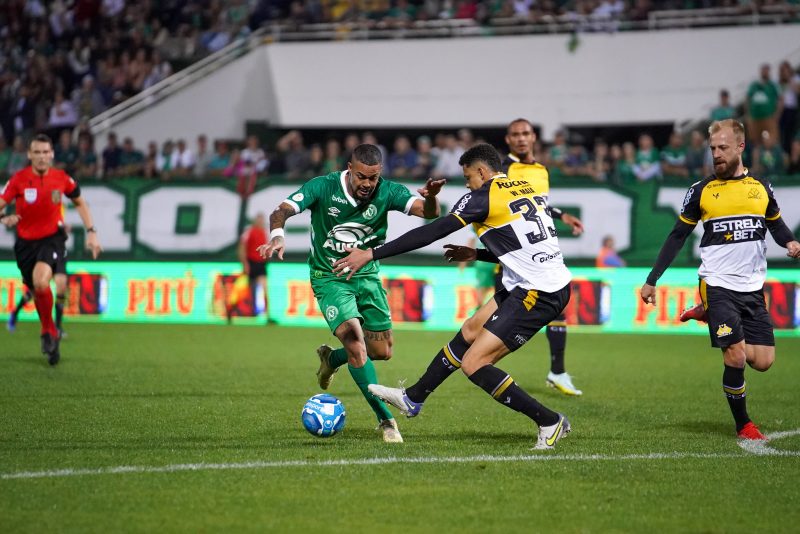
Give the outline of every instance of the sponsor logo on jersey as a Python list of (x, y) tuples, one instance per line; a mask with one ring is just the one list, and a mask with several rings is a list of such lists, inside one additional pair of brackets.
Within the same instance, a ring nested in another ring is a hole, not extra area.
[(529, 186), (530, 184), (524, 181), (515, 180), (513, 181), (503, 180), (499, 180), (495, 183), (497, 183), (499, 189), (517, 187), (525, 186)]
[(453, 211), (454, 215), (460, 215), (463, 210), (465, 209), (471, 198), (471, 194), (466, 194), (460, 201), (459, 203)]
[(763, 221), (759, 219), (737, 219), (733, 220), (726, 220), (712, 221), (711, 227), (713, 232), (718, 233), (724, 233), (723, 237), (728, 241), (732, 241), (751, 240), (757, 237), (757, 231), (764, 228)]
[(343, 204), (348, 204), (347, 200), (338, 196), (334, 194), (331, 198), (332, 201), (335, 202)]
[(747, 199), (761, 200), (761, 192), (759, 189), (755, 188), (751, 188), (748, 193)]
[(351, 222), (347, 222), (335, 226), (329, 231), (323, 244), (323, 248), (331, 250), (340, 253), (344, 253), (346, 246), (354, 248), (358, 248), (372, 241), (377, 237), (371, 227), (363, 224)]
[(729, 335), (732, 334), (732, 328), (723, 323), (718, 328), (716, 333), (717, 337), (724, 337)]
[(297, 193), (291, 197), (293, 201), (300, 202), (304, 199), (304, 195), (301, 193)]
[(328, 208), (328, 214), (333, 217), (337, 217), (340, 213), (340, 210), (337, 208), (332, 206)]
[(683, 202), (681, 212), (682, 213), (691, 200), (694, 191), (693, 187), (688, 190)]
[(521, 346), (525, 344), (528, 340), (529, 339), (519, 334), (516, 334), (514, 338), (517, 343)]
[(363, 216), (368, 219), (376, 216), (378, 211), (376, 207), (372, 204), (369, 204), (363, 213)]
[(337, 307), (331, 305), (326, 308), (325, 313), (326, 318), (330, 321), (334, 320), (338, 315), (339, 311)]
[(557, 251), (553, 253), (541, 252), (537, 253), (532, 256), (533, 261), (540, 263), (544, 263), (548, 261), (552, 260), (561, 256), (561, 251)]
[(25, 188), (24, 191), (24, 198), (27, 203), (32, 203), (36, 201), (37, 199), (38, 194), (37, 189), (33, 188)]

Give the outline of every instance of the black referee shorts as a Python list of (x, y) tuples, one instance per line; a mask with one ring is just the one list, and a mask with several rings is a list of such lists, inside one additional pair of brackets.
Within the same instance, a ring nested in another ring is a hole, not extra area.
[(721, 287), (707, 285), (704, 280), (700, 280), (700, 295), (707, 314), (709, 331), (712, 346), (723, 349), (744, 340), (746, 344), (753, 345), (774, 346), (775, 342), (772, 321), (766, 306), (763, 289), (751, 292), (739, 292)]
[(249, 267), (249, 273), (248, 277), (251, 282), (261, 276), (266, 276), (266, 268), (267, 262), (263, 262), (255, 261), (247, 259)]
[(498, 309), (486, 322), (483, 326), (502, 340), (508, 349), (512, 352), (518, 349), (523, 345), (541, 329), (561, 316), (570, 299), (570, 283), (559, 290), (554, 292), (547, 292), (516, 287), (510, 291), (503, 289), (495, 293), (494, 298), (498, 305)]
[(18, 267), (22, 275), (22, 279), (29, 289), (33, 290), (33, 273), (36, 262), (42, 262), (50, 265), (54, 273), (57, 272), (59, 264), (65, 269), (65, 237), (60, 231), (52, 235), (36, 240), (29, 240), (17, 238), (14, 247), (15, 256)]

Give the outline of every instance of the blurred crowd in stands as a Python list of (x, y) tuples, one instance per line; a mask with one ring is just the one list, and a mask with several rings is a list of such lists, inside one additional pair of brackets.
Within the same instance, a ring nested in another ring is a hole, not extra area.
[[(351, 0), (273, 1), (251, 0), (1, 0), (0, 15), (0, 175), (7, 176), (27, 165), (27, 140), (35, 133), (48, 132), (55, 141), (56, 163), (80, 179), (143, 176), (165, 180), (180, 177), (236, 178), (242, 195), (253, 190), (257, 177), (281, 175), (296, 181), (343, 168), (350, 151), (361, 142), (378, 144), (384, 152), (386, 175), (401, 179), (422, 180), (430, 176), (460, 176), (458, 158), (476, 140), (469, 129), (410, 136), (401, 133), (381, 140), (369, 132), (333, 134), (322, 139), (304, 139), (303, 132), (292, 130), (281, 136), (273, 146), (264, 146), (255, 135), (243, 140), (211, 140), (204, 136), (136, 146), (131, 138), (119, 139), (113, 132), (100, 141), (93, 137), (87, 119), (168, 77), (176, 69), (218, 49), (269, 21), (323, 22), (368, 19), (384, 24), (441, 18), (521, 17), (535, 21), (571, 13), (637, 19), (654, 9), (685, 9), (727, 6), (750, 10), (778, 4), (798, 4), (800, 0), (790, 2), (733, 0), (629, 0), (488, 0)], [(748, 146), (745, 160), (754, 172), (765, 175), (800, 174), (800, 139), (797, 134), (800, 78), (789, 63), (783, 62), (776, 78), (766, 63), (738, 106), (724, 89), (717, 107), (686, 134), (673, 133), (666, 145), (658, 147), (646, 131), (627, 142), (609, 143), (602, 139), (579, 139), (568, 131), (557, 132), (550, 144), (537, 143), (537, 159), (547, 165), (553, 175), (588, 177), (599, 182), (625, 184), (671, 176), (695, 179), (711, 172), (704, 128), (707, 119), (740, 118), (748, 125)]]

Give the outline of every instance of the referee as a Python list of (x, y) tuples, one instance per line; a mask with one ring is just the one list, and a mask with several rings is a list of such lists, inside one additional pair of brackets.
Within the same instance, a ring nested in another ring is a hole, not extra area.
[(0, 213), (8, 204), (15, 203), (16, 214), (0, 218), (0, 222), (8, 224), (11, 216), (17, 224), (17, 238), (14, 248), (17, 263), (24, 282), (29, 288), (33, 288), (34, 300), (41, 324), (41, 350), (46, 354), (50, 365), (55, 365), (60, 361), (59, 338), (53, 318), (53, 296), (50, 286), (54, 271), (64, 253), (66, 236), (61, 215), (63, 197), (66, 196), (72, 200), (83, 223), (86, 233), (86, 244), (95, 260), (102, 250), (88, 205), (81, 197), (79, 184), (64, 171), (52, 167), (54, 155), (52, 142), (48, 136), (40, 134), (35, 136), (30, 142), (28, 154), (31, 164), (13, 175), (0, 194)]

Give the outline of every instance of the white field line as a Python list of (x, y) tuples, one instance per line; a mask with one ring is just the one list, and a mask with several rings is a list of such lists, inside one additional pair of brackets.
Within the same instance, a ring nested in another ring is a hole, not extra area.
[[(90, 469), (65, 469), (6, 473), (0, 474), (1, 480), (67, 477), (115, 474), (148, 473), (169, 473), (187, 471), (196, 471), (258, 469), (304, 467), (325, 467), (371, 465), (406, 464), (490, 463), (511, 462), (574, 462), (699, 459), (722, 459), (745, 458), (749, 455), (738, 453), (693, 453), (673, 452), (671, 453), (658, 453), (619, 455), (604, 455), (600, 454), (584, 455), (525, 455), (499, 456), (485, 455), (461, 457), (393, 457), (312, 461), (300, 460), (278, 461), (255, 461), (236, 463), (210, 463), (176, 464), (161, 466), (121, 466)], [(794, 457), (800, 457), (800, 451), (783, 451), (773, 450), (764, 454)]]

